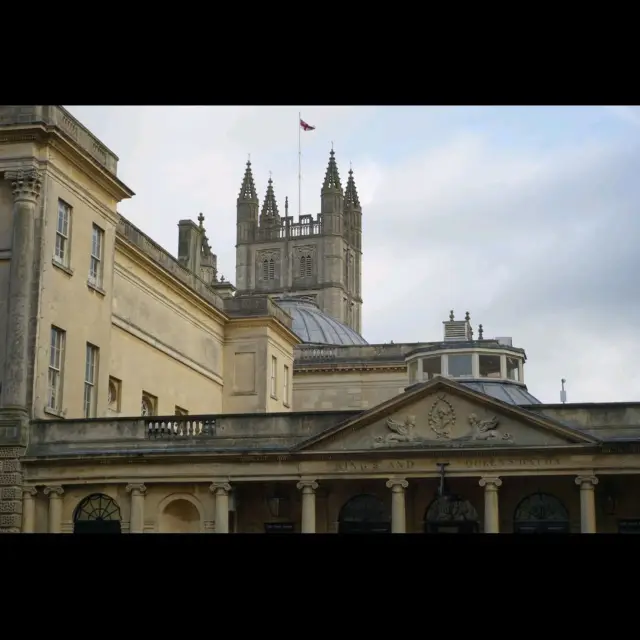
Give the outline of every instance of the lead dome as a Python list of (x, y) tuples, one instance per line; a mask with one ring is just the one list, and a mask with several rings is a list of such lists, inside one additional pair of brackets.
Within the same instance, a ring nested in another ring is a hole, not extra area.
[(309, 344), (345, 346), (356, 345), (368, 345), (367, 341), (356, 331), (323, 312), (312, 300), (288, 297), (281, 297), (274, 301), (293, 318), (292, 330), (304, 344)]

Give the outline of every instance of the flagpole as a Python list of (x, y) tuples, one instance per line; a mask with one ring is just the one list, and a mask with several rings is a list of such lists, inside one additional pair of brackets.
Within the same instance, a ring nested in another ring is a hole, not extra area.
[(302, 130), (301, 121), (301, 112), (299, 112), (298, 125), (298, 216), (302, 215), (301, 214), (301, 128)]

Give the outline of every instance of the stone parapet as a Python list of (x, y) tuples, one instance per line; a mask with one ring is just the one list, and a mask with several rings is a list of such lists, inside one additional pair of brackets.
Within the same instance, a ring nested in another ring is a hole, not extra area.
[(17, 125), (21, 127), (31, 125), (42, 124), (54, 127), (74, 142), (104, 168), (115, 176), (117, 172), (118, 157), (111, 151), (96, 137), (64, 108), (58, 105), (9, 105), (0, 107), (0, 129)]

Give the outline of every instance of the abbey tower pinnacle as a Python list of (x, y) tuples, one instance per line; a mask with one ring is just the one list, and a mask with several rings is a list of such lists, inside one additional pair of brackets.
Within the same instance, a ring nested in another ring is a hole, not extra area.
[(250, 161), (247, 165), (237, 202), (236, 283), (238, 294), (264, 293), (275, 296), (289, 296), (309, 299), (316, 303), (322, 311), (356, 331), (361, 333), (362, 287), (361, 261), (362, 251), (362, 211), (352, 170), (343, 191), (335, 155), (332, 148), (321, 192), (320, 214), (301, 214), (296, 222), (289, 214), (287, 198), (284, 205), (284, 215), (280, 215), (273, 180), (269, 179), (262, 207), (259, 202)]

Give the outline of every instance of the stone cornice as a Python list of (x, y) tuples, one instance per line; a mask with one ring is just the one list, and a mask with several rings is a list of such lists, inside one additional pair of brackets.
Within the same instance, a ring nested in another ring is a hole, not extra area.
[(358, 364), (340, 363), (333, 364), (325, 362), (316, 364), (307, 362), (301, 363), (294, 361), (294, 372), (295, 376), (307, 374), (308, 375), (320, 373), (344, 373), (368, 371), (401, 373), (406, 372), (407, 367), (405, 363), (394, 365), (387, 364), (365, 363)]
[(61, 153), (66, 159), (92, 178), (108, 193), (118, 201), (132, 197), (135, 193), (116, 176), (117, 164), (117, 157), (113, 154), (95, 137), (63, 108), (54, 106), (32, 107), (33, 113), (22, 118), (14, 115), (15, 107), (0, 107), (0, 144), (10, 144), (18, 142), (31, 141), (50, 146)]
[(234, 318), (229, 318), (228, 323), (232, 328), (249, 327), (255, 328), (262, 327), (266, 327), (272, 330), (292, 346), (300, 345), (300, 339), (293, 331), (284, 325), (276, 318), (272, 316), (256, 316), (258, 317)]
[[(223, 311), (223, 301), (218, 295), (207, 289), (206, 285), (193, 274), (184, 268), (169, 254), (144, 235), (151, 245), (146, 249), (127, 233), (123, 233), (124, 225), (131, 224), (122, 217), (121, 222), (118, 226), (116, 237), (116, 251), (120, 251), (167, 286), (174, 290), (180, 295), (187, 297), (204, 311), (212, 315), (221, 323), (226, 322), (227, 318)], [(165, 264), (160, 263), (159, 253), (165, 254)], [(158, 255), (152, 255), (153, 249)], [(134, 226), (130, 225), (134, 229), (138, 231)]]

